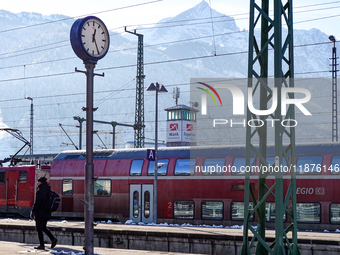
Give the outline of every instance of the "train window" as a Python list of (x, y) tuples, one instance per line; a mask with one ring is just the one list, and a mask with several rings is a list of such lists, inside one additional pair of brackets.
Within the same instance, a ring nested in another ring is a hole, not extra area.
[[(266, 221), (273, 221), (274, 223), (275, 219), (275, 202), (266, 202), (265, 209), (265, 215)], [(286, 213), (284, 213), (283, 218), (284, 223), (286, 220)]]
[(296, 203), (297, 215), (297, 222), (300, 223), (320, 223), (321, 217), (320, 218), (321, 212), (321, 205), (318, 203)]
[(110, 196), (111, 192), (111, 180), (105, 180), (99, 179), (101, 180), (96, 179), (94, 183), (94, 195), (97, 196)]
[(150, 216), (150, 193), (149, 191), (145, 191), (144, 194), (144, 216), (145, 218), (149, 218)]
[(297, 160), (296, 171), (297, 174), (320, 174), (322, 169), (322, 156), (299, 156)]
[(134, 191), (133, 194), (133, 217), (136, 218), (139, 216), (139, 193), (138, 191)]
[[(245, 186), (244, 184), (233, 184), (232, 182), (231, 186), (231, 190), (244, 190)], [(255, 189), (254, 184), (251, 184), (251, 187), (254, 192)]]
[(93, 156), (93, 158), (108, 158), (113, 154), (112, 150), (104, 150), (102, 151), (94, 151)]
[(331, 224), (339, 224), (340, 222), (340, 204), (338, 203), (331, 203), (330, 206), (330, 220)]
[[(231, 171), (233, 175), (238, 175), (245, 174), (245, 169), (246, 171), (245, 164), (245, 158), (234, 158), (233, 165), (231, 168)], [(251, 157), (250, 160), (251, 165), (254, 160), (254, 157)], [(252, 166), (252, 169), (251, 174), (254, 174), (254, 170)], [(256, 167), (258, 166), (253, 166)], [(229, 169), (228, 170), (229, 172)]]
[(130, 171), (130, 175), (133, 176), (140, 176), (142, 171), (142, 168), (144, 160), (133, 160), (131, 164)]
[(6, 172), (5, 171), (1, 171), (0, 174), (0, 184), (6, 183), (5, 182), (5, 176)]
[(223, 175), (223, 173), (227, 171), (225, 165), (225, 158), (205, 158), (203, 166), (203, 169), (201, 169), (202, 174), (205, 175)]
[(194, 201), (174, 201), (174, 218), (177, 219), (193, 219), (194, 217)]
[(72, 196), (73, 194), (73, 180), (69, 179), (66, 179), (62, 180), (62, 195), (65, 196)]
[(331, 163), (331, 167), (329, 169), (332, 175), (333, 174), (340, 174), (340, 156), (333, 156), (332, 159)]
[(27, 179), (27, 171), (20, 171), (19, 174), (19, 183), (26, 183)]
[[(231, 219), (235, 221), (242, 221), (244, 217), (244, 202), (232, 202), (231, 205)], [(253, 203), (251, 202), (249, 202), (249, 209), (253, 209)], [(254, 215), (251, 215), (249, 221), (253, 221), (254, 219)]]
[(82, 155), (76, 155), (78, 154), (74, 155), (70, 154), (71, 155), (67, 155), (65, 158), (65, 160), (73, 160), (77, 159)]
[(177, 159), (176, 162), (174, 171), (174, 175), (194, 175), (194, 171), (196, 162), (196, 159)]
[(205, 220), (223, 220), (223, 202), (221, 201), (202, 201), (201, 205), (202, 211), (202, 219)]
[[(163, 163), (165, 165), (157, 169), (157, 175), (166, 175), (167, 173), (167, 171), (169, 159), (161, 159), (157, 160), (157, 163), (159, 164)], [(150, 161), (149, 163), (148, 170), (148, 175), (154, 175), (154, 161)]]
[[(282, 162), (282, 167), (278, 168), (280, 170), (275, 170), (278, 171), (282, 171), (283, 174), (288, 174), (286, 173), (290, 171), (289, 170), (287, 166), (286, 160), (283, 157)], [(273, 165), (275, 162), (275, 157), (267, 157), (267, 162), (269, 165), (269, 166), (273, 166)], [(267, 169), (268, 173), (270, 169), (269, 170), (268, 164), (267, 167), (266, 165)], [(262, 168), (263, 171), (265, 171), (265, 169), (266, 168)], [(273, 172), (270, 172), (270, 174), (273, 174)]]

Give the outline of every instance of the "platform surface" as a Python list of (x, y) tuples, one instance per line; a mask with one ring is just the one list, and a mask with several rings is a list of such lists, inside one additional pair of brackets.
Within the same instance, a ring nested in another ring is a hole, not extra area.
[[(209, 227), (177, 226), (164, 226), (156, 225), (158, 226), (138, 225), (112, 224), (104, 223), (99, 223), (93, 228), (96, 230), (107, 230), (124, 233), (129, 232), (151, 233), (157, 234), (158, 233), (161, 235), (165, 233), (182, 235), (187, 235), (224, 236), (243, 237), (243, 230), (241, 226), (232, 228), (228, 227)], [(302, 240), (319, 241), (331, 241), (340, 242), (340, 232), (322, 232), (302, 231), (298, 231), (298, 239)], [(0, 228), (13, 226), (13, 227), (17, 226), (23, 228), (35, 228), (35, 223), (33, 220), (0, 218)], [(47, 227), (84, 229), (85, 225), (83, 221), (72, 221), (52, 220), (48, 222)], [(266, 230), (266, 237), (271, 238), (275, 238), (275, 230)], [(290, 238), (290, 233), (288, 235)]]
[[(47, 246), (45, 251), (39, 250), (35, 250), (34, 247), (37, 244), (31, 244), (12, 242), (0, 241), (0, 255), (4, 255), (37, 254), (41, 255), (46, 254), (65, 255), (69, 254), (70, 255), (86, 255), (82, 247), (78, 246), (61, 245), (57, 245), (54, 249), (49, 249)], [(94, 249), (94, 253), (98, 255), (132, 255), (130, 254), (139, 255), (186, 255), (187, 253), (160, 252), (156, 251), (127, 250), (121, 249), (97, 248), (96, 246)]]
[[(234, 228), (226, 227), (205, 227), (183, 226), (161, 226), (161, 224), (155, 226), (141, 225), (110, 224), (102, 222), (104, 223), (98, 223), (94, 228), (95, 231), (111, 232), (111, 231), (117, 234), (136, 234), (140, 236), (147, 236), (151, 235), (156, 236), (170, 236), (182, 238), (191, 237), (202, 239), (213, 239), (242, 241), (243, 235), (243, 229), (239, 226), (234, 226)], [(303, 244), (340, 245), (340, 232), (322, 232), (298, 231), (298, 243)], [(0, 218), (0, 228), (27, 229), (35, 230), (35, 223), (33, 220)], [(83, 230), (85, 226), (84, 222), (80, 221), (73, 221), (51, 220), (46, 227), (59, 229), (61, 228), (69, 231), (72, 229), (79, 229)], [(24, 251), (26, 246), (27, 247), (32, 250), (33, 245), (18, 243), (13, 251)], [(266, 230), (266, 238), (271, 239), (275, 239), (275, 230)], [(105, 248), (94, 248), (103, 253), (103, 255), (110, 254), (124, 254), (124, 250), (117, 250), (122, 253), (105, 253)], [(154, 252), (154, 251), (149, 254), (174, 254), (176, 253)], [(78, 252), (82, 251), (82, 247), (77, 247)], [(144, 254), (148, 251), (139, 251), (140, 254)], [(72, 246), (62, 245), (70, 249), (72, 248)], [(125, 254), (129, 254), (132, 250), (127, 250)], [(289, 233), (287, 237), (291, 238), (291, 233)], [(117, 249), (110, 249), (116, 252)], [(253, 236), (250, 232), (248, 236)], [(1, 253), (2, 249), (0, 249), (0, 255), (4, 253)]]

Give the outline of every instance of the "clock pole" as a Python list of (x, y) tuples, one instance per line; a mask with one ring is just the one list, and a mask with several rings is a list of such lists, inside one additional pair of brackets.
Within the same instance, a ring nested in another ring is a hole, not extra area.
[(86, 152), (85, 175), (85, 201), (84, 206), (85, 230), (84, 228), (85, 236), (85, 255), (94, 255), (94, 229), (93, 225), (94, 219), (94, 175), (93, 152), (93, 112), (97, 109), (94, 109), (93, 104), (93, 96), (94, 92), (93, 85), (94, 75), (103, 76), (105, 74), (95, 74), (94, 70), (96, 62), (92, 61), (88, 61), (84, 62), (86, 71), (82, 71), (75, 69), (76, 72), (81, 72), (86, 74), (86, 107), (82, 109), (86, 112)]
[[(82, 19), (77, 19), (71, 27), (70, 38), (71, 45), (76, 55), (81, 59), (82, 59), (86, 69), (86, 71), (82, 71), (75, 69), (75, 71), (85, 73), (87, 78), (86, 87), (86, 107), (82, 107), (86, 114), (86, 160), (84, 172), (85, 178), (85, 197), (84, 206), (85, 228), (85, 247), (84, 245), (85, 255), (94, 255), (94, 228), (93, 224), (94, 220), (94, 180), (93, 147), (93, 113), (96, 109), (93, 108), (93, 81), (95, 75), (104, 76), (104, 74), (95, 74), (94, 69), (98, 61), (106, 55), (108, 51), (110, 43), (109, 33), (104, 23), (96, 17), (92, 16), (89, 16)], [(98, 33), (98, 29), (102, 31)], [(90, 24), (93, 24), (91, 29)]]
[(95, 63), (85, 63), (86, 73), (87, 78), (86, 101), (86, 117), (88, 121), (86, 123), (86, 153), (85, 176), (85, 227), (85, 254), (89, 255), (94, 253), (94, 229), (93, 225), (94, 217), (94, 178), (93, 155), (93, 82)]

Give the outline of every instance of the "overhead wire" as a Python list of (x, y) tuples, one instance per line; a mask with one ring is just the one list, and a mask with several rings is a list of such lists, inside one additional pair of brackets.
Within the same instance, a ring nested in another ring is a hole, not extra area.
[(70, 40), (62, 40), (64, 41), (55, 42), (42, 45), (32, 47), (24, 49), (17, 50), (9, 52), (4, 53), (0, 53), (0, 56), (5, 55), (11, 54), (24, 51), (28, 50), (37, 49), (35, 48), (40, 48), (56, 44), (68, 42)]
[[(123, 114), (115, 112), (114, 114), (97, 115), (97, 117), (100, 116), (105, 116), (103, 117), (111, 116), (111, 115), (116, 117)], [(328, 112), (322, 111), (318, 111), (320, 112), (313, 112), (313, 115), (323, 115)], [(49, 120), (58, 119), (56, 118), (45, 118), (43, 119), (36, 119), (37, 121), (42, 120)], [(123, 116), (124, 115), (131, 115), (135, 112), (124, 112)], [(52, 105), (54, 104), (42, 104), (40, 105), (34, 105), (38, 107), (40, 106)], [(320, 98), (324, 98), (327, 96), (315, 96), (314, 99)], [(119, 97), (119, 99), (128, 98), (132, 98), (130, 97)], [(1, 108), (3, 109), (14, 108), (18, 108), (16, 107), (10, 107), (6, 108)], [(65, 118), (71, 118), (74, 116), (65, 116)], [(14, 122), (14, 123), (18, 121), (7, 121), (7, 123)], [(74, 103), (83, 103), (83, 101), (78, 101)], [(67, 104), (72, 102), (64, 102), (61, 104)], [(149, 113), (153, 113), (155, 111), (151, 110), (150, 109)], [(47, 126), (39, 126), (42, 127), (49, 127)], [(175, 86), (179, 84), (174, 84), (173, 86)], [(26, 106), (20, 106), (23, 108)], [(171, 86), (171, 85), (165, 85), (167, 86)], [(73, 101), (72, 101), (73, 103), (75, 102)], [(230, 106), (232, 105), (231, 103)], [(116, 99), (118, 99), (117, 97)], [(226, 106), (228, 106), (227, 104)], [(299, 115), (298, 113), (297, 115)]]
[(311, 7), (314, 6), (312, 7), (316, 6), (325, 5), (337, 3), (340, 3), (340, 1), (334, 1), (330, 2), (321, 3), (313, 4), (305, 5), (295, 6), (293, 7), (294, 9), (299, 8)]
[[(47, 48), (35, 51), (31, 51), (26, 53), (22, 53), (14, 55), (2, 57), (1, 56), (0, 59), (5, 59), (12, 58), (29, 54), (42, 52), (48, 50), (58, 49), (64, 47), (70, 46), (69, 42), (69, 38), (68, 40), (61, 41), (58, 43), (63, 43), (68, 42), (67, 44), (53, 47), (51, 48)], [(33, 49), (46, 47), (53, 44), (45, 44), (47, 45), (38, 46), (30, 48), (14, 51), (0, 54), (0, 57), (1, 55), (5, 55), (14, 54), (15, 53)], [(74, 59), (78, 57), (71, 57), (69, 58), (59, 59), (52, 61), (44, 61), (47, 62), (52, 62), (56, 61)], [(122, 33), (112, 33), (111, 31), (110, 36), (121, 34)], [(28, 65), (32, 65), (36, 63), (29, 63), (31, 64), (26, 64)], [(7, 67), (5, 67), (0, 67), (0, 69), (3, 69)], [(13, 66), (16, 67), (18, 66)], [(40, 63), (42, 63), (41, 61)]]
[[(67, 74), (72, 74), (70, 73), (63, 73), (61, 74), (44, 75), (43, 76), (29, 77), (30, 78), (36, 78), (47, 77), (51, 76)], [(181, 60), (171, 60), (174, 61), (180, 61), (185, 60), (196, 59), (198, 58), (185, 58)], [(335, 17), (340, 16), (340, 15), (334, 15), (332, 16), (329, 17)], [(150, 64), (163, 63), (161, 62), (157, 62), (155, 63), (148, 63)], [(305, 45), (298, 45), (300, 46), (296, 46), (296, 47), (307, 46)], [(246, 52), (238, 52), (240, 53), (235, 53), (238, 54), (242, 54)], [(314, 45), (321, 44), (326, 44), (324, 43), (318, 43)], [(212, 57), (210, 56), (203, 56), (203, 58), (208, 57)], [(315, 72), (305, 72), (308, 73), (317, 73)], [(320, 71), (323, 72), (329, 72), (327, 71)], [(167, 61), (163, 62), (165, 63), (169, 62)], [(113, 67), (116, 68), (121, 68), (119, 67)], [(109, 70), (107, 69), (101, 69), (104, 70)], [(327, 17), (322, 17), (325, 18)], [(315, 20), (317, 19), (312, 19)], [(135, 66), (134, 64), (133, 66)], [(2, 82), (4, 82), (3, 80)]]
[(211, 21), (212, 32), (213, 40), (213, 45), (214, 49), (213, 54), (216, 54), (216, 47), (215, 38), (214, 25), (212, 11), (211, 4), (211, 0), (209, 0), (210, 9)]
[[(193, 57), (181, 58), (168, 60), (156, 61), (152, 62), (144, 63), (144, 66), (149, 65), (161, 64), (166, 63), (185, 61), (200, 59), (210, 58), (215, 57), (231, 56), (232, 55), (245, 54), (249, 52), (247, 51), (242, 51), (238, 52), (222, 53), (214, 55), (209, 55)], [(24, 80), (41, 78), (50, 77), (64, 75), (70, 75), (75, 73), (73, 72), (65, 72), (63, 73), (58, 73), (42, 75), (26, 77), (24, 78), (14, 78), (10, 79), (0, 80), (0, 83), (7, 82), (11, 82), (13, 81)], [(132, 67), (135, 67), (135, 64), (131, 64), (129, 65), (116, 66), (112, 67), (100, 68), (96, 69), (97, 71), (101, 71), (117, 69)], [(323, 43), (316, 43), (300, 45), (295, 46), (293, 47), (311, 46), (323, 44), (329, 44), (333, 42), (325, 42)]]
[[(121, 87), (124, 87), (124, 90), (120, 89), (121, 90), (116, 90), (103, 98), (99, 100), (95, 100), (94, 103), (96, 107), (97, 107), (104, 102), (113, 98), (108, 98), (114, 95), (116, 95), (120, 92), (125, 92), (133, 89), (129, 89), (129, 88), (133, 83), (131, 82), (135, 81), (135, 78), (122, 85)], [(75, 116), (79, 116), (84, 115), (84, 112), (80, 112)], [(131, 98), (130, 96), (128, 97), (124, 97), (120, 96), (119, 98)], [(125, 102), (127, 102), (126, 100)], [(122, 105), (121, 106), (122, 108)], [(117, 114), (117, 111), (116, 112)]]
[(15, 28), (6, 29), (4, 30), (0, 30), (0, 33), (3, 33), (18, 30), (34, 27), (43, 25), (50, 24), (63, 21), (69, 20), (82, 17), (91, 15), (95, 15), (104, 13), (109, 12), (126, 9), (129, 8), (136, 7), (162, 1), (164, 0), (154, 0), (152, 1), (146, 2), (132, 5), (120, 7), (112, 9), (101, 11), (83, 15), (79, 15), (77, 16), (64, 18), (62, 19), (49, 21), (36, 24), (28, 25)]
[[(138, 29), (143, 29), (142, 26), (149, 26), (158, 25), (175, 23), (191, 21), (203, 20), (205, 19), (207, 20), (212, 18), (210, 17), (206, 17), (204, 18), (188, 19), (180, 20), (166, 21), (154, 23), (144, 23), (139, 24), (129, 25), (126, 27), (142, 27)], [(332, 1), (334, 2), (329, 2), (317, 4), (312, 4), (300, 6), (295, 6), (294, 9), (300, 8), (313, 7), (322, 5), (326, 5), (331, 4), (340, 3), (340, 1)], [(219, 16), (213, 16), (213, 19), (233, 17), (247, 15), (249, 15), (248, 11), (247, 13), (232, 14), (228, 14)], [(305, 12), (303, 11), (299, 11), (297, 12), (293, 12), (296, 13)], [(238, 19), (230, 19), (230, 21), (235, 20), (240, 20)], [(326, 7), (330, 9), (333, 7)], [(154, 28), (160, 28), (161, 26), (157, 27)], [(318, 10), (320, 9), (316, 9), (314, 10)], [(247, 18), (243, 18), (241, 19), (245, 19)]]
[[(211, 38), (211, 36), (204, 36), (200, 37), (186, 39), (178, 40), (167, 42), (160, 43), (154, 44), (148, 44), (144, 45), (144, 48), (153, 47), (164, 45), (167, 45), (175, 43), (186, 42), (194, 40), (204, 39), (207, 38)], [(25, 64), (26, 66), (31, 65), (45, 64), (48, 63), (62, 61), (74, 59), (79, 59), (75, 56), (73, 57), (63, 58), (59, 59), (36, 62)], [(131, 47), (129, 48), (125, 48), (117, 50), (111, 50), (107, 53), (109, 54), (117, 52), (120, 52), (129, 50), (133, 50), (138, 49), (135, 47)], [(230, 32), (214, 35), (216, 36), (220, 36), (229, 35), (237, 33), (243, 33), (248, 31), (237, 31), (235, 32)], [(2, 69), (15, 68), (24, 66), (21, 63), (20, 65), (8, 66), (4, 67), (0, 67), (0, 71)]]
[[(54, 98), (60, 97), (75, 96), (84, 95), (87, 93), (83, 92), (78, 92), (80, 93), (61, 94), (57, 95), (52, 95), (36, 96), (35, 99)], [(129, 90), (134, 91), (134, 89), (123, 88), (125, 89), (118, 89), (102, 91), (96, 91), (93, 93), (109, 93), (116, 92), (127, 91)], [(320, 73), (327, 73), (330, 71), (328, 70), (319, 70), (317, 71), (303, 72), (295, 73), (295, 75), (311, 74)], [(23, 98), (12, 98), (10, 99), (6, 99), (0, 100), (0, 103), (5, 102), (17, 101), (21, 101), (25, 99)], [(182, 83), (180, 84), (172, 84), (174, 85), (168, 84), (163, 84), (167, 86), (167, 87), (185, 85), (190, 85), (190, 83)], [(6, 108), (1, 108), (4, 109), (8, 109), (12, 107), (4, 107)], [(71, 101), (69, 102), (73, 102), (75, 101)], [(18, 106), (15, 107), (18, 108)]]
[(336, 15), (326, 16), (324, 17), (316, 18), (300, 21), (294, 22), (294, 24), (309, 22), (313, 21), (326, 19), (330, 18), (339, 17), (340, 15), (340, 14)]
[[(50, 125), (48, 126), (39, 126), (39, 129), (35, 128), (35, 131), (41, 133), (47, 133), (54, 128), (56, 128), (55, 124), (54, 126)], [(109, 118), (107, 117), (114, 116), (116, 120), (117, 118), (116, 114), (107, 114), (103, 115), (96, 115), (97, 118), (104, 117)], [(313, 111), (313, 116), (325, 116), (325, 114), (330, 114), (329, 112), (323, 111), (325, 112), (321, 112), (315, 113)], [(22, 132), (24, 132), (24, 130), (22, 130), (23, 126), (21, 125), (17, 126), (11, 125), (12, 128), (21, 129)], [(299, 126), (304, 125), (310, 125), (310, 123), (308, 122), (303, 122), (299, 121)], [(133, 125), (135, 123), (132, 121), (128, 121), (124, 123), (127, 124)], [(330, 123), (328, 122), (319, 122), (314, 125), (325, 124)], [(145, 120), (145, 123), (154, 123), (154, 121), (152, 120)], [(76, 116), (78, 115), (73, 115), (73, 116), (69, 116), (70, 119), (73, 119), (74, 116)], [(132, 112), (131, 112), (128, 114), (132, 116), (135, 114)], [(74, 127), (76, 127), (76, 125), (71, 125)], [(154, 111), (149, 113), (153, 113), (154, 115)], [(12, 123), (16, 123), (14, 120)], [(108, 120), (111, 121), (112, 119)]]
[[(61, 59), (51, 60), (39, 62), (29, 63), (24, 65), (33, 65), (46, 63), (50, 63), (56, 61), (62, 61), (67, 60), (74, 59), (77, 57), (68, 57), (70, 58), (65, 58)], [(42, 49), (44, 50), (39, 50), (34, 52), (26, 53), (21, 54), (13, 56), (3, 57), (4, 58), (14, 57), (28, 54), (32, 53), (39, 52), (46, 50), (50, 50), (48, 49)], [(21, 67), (23, 65), (17, 65), (13, 66), (5, 67), (0, 67), (0, 69), (13, 68), (17, 67)], [(191, 39), (181, 40), (182, 41), (196, 40), (199, 38), (195, 38)], [(302, 7), (306, 7), (315, 6), (317, 5), (306, 5)], [(246, 32), (244, 31), (237, 31), (235, 32), (231, 32), (233, 33)], [(216, 36), (220, 36), (224, 34), (220, 34), (218, 35), (213, 35), (213, 39)], [(125, 49), (121, 49), (116, 51), (115, 52), (123, 50), (127, 50)], [(60, 46), (60, 47), (69, 46), (67, 45), (69, 44), (65, 45)], [(154, 45), (146, 45), (146, 47), (149, 47)], [(339, 16), (340, 16), (340, 15), (334, 15), (331, 17)], [(329, 2), (332, 3), (338, 3), (338, 1), (334, 2)], [(57, 48), (59, 47), (55, 47), (53, 48), (49, 48), (52, 49)], [(327, 9), (331, 8), (333, 7), (327, 7)], [(210, 37), (212, 36), (206, 36), (206, 38)], [(171, 42), (165, 42), (165, 44), (169, 43)], [(326, 18), (324, 17), (322, 18), (318, 18), (321, 19)], [(170, 43), (175, 43), (176, 41), (172, 42)], [(65, 41), (67, 40), (63, 41), (61, 42), (67, 42)], [(329, 3), (325, 3), (323, 4), (327, 4)], [(313, 19), (311, 20), (315, 20), (317, 19)], [(300, 22), (304, 22), (306, 21), (302, 21)], [(216, 52), (215, 49), (214, 52)], [(206, 19), (208, 18), (203, 18)], [(36, 48), (38, 47), (33, 47)], [(6, 54), (8, 53), (3, 53)], [(51, 45), (50, 43), (49, 45)], [(110, 51), (109, 53), (111, 53)]]
[[(210, 38), (213, 36), (201, 36), (203, 37), (198, 37), (186, 39), (178, 40), (167, 42), (160, 43), (147, 45), (144, 45), (145, 48), (172, 44), (177, 43), (203, 39)], [(31, 65), (44, 64), (54, 62), (69, 60), (73, 59), (77, 59), (77, 57), (69, 57), (67, 58), (63, 58), (59, 59), (36, 62), (23, 64), (27, 66)], [(319, 43), (315, 43), (299, 45), (294, 45), (294, 47), (311, 46), (325, 44), (330, 44), (333, 42), (321, 42)], [(231, 35), (232, 34), (249, 32), (246, 30), (243, 31), (229, 32), (215, 35), (216, 37), (219, 36)], [(108, 54), (116, 52), (119, 52), (127, 50), (132, 50), (137, 48), (134, 47), (132, 48), (127, 48), (111, 51), (108, 52)], [(1, 69), (16, 68), (21, 67), (24, 65), (20, 64), (22, 65), (9, 66), (5, 67), (0, 67), (0, 71)], [(124, 66), (127, 67), (131, 67), (129, 66)]]
[[(192, 19), (183, 20), (169, 21), (154, 23), (143, 24), (133, 25), (128, 25), (131, 26), (156, 25), (155, 24), (159, 25), (171, 23), (175, 23), (182, 22), (200, 20), (205, 20), (209, 19), (212, 20), (204, 23), (211, 23), (215, 22), (211, 19), (226, 18), (228, 18), (228, 20), (216, 21), (219, 22), (232, 21), (239, 20), (234, 18), (230, 19), (230, 17), (232, 17), (242, 15), (250, 15), (247, 13), (241, 13), (243, 14), (228, 15), (228, 16), (224, 15), (211, 17)], [(12, 52), (4, 53), (0, 54), (0, 55), (11, 54), (17, 52), (43, 47), (58, 43), (68, 42), (68, 40), (64, 40), (64, 41), (57, 42), (25, 49), (20, 50)], [(303, 8), (329, 4), (340, 3), (340, 1), (334, 1), (336, 2), (331, 2), (319, 4), (314, 4), (295, 7), (293, 8)], [(340, 6), (336, 6), (334, 7), (329, 7), (321, 9), (309, 10), (294, 12), (297, 13), (315, 11), (317, 11), (329, 9), (340, 8)], [(203, 23), (194, 23), (190, 24), (183, 24), (186, 25), (190, 25), (205, 24)], [(150, 29), (163, 28), (165, 26), (161, 26), (159, 27), (155, 26)], [(150, 28), (145, 28), (141, 27), (140, 30), (143, 29), (148, 29)], [(116, 34), (120, 34), (125, 33), (123, 32), (121, 33), (113, 33)], [(339, 15), (334, 15), (336, 16), (329, 16), (331, 17), (335, 17)], [(111, 11), (116, 9), (111, 9), (113, 10), (108, 10), (106, 11)], [(61, 20), (59, 20), (54, 21), (57, 22)], [(320, 19), (327, 18), (325, 17), (324, 17)], [(95, 14), (97, 13), (93, 13), (91, 14)], [(168, 26), (166, 27), (170, 27), (172, 26)], [(113, 34), (109, 35), (112, 36)]]

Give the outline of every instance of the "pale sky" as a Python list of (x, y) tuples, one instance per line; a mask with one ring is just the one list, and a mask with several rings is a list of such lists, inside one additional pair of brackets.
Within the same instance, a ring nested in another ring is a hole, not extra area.
[[(45, 15), (56, 14), (61, 14), (73, 17), (80, 16), (84, 16), (98, 12), (149, 2), (154, 2), (147, 4), (98, 14), (94, 14), (103, 20), (109, 29), (113, 29), (124, 26), (150, 23), (154, 23), (164, 18), (172, 17), (198, 4), (202, 0), (164, 0), (160, 1), (154, 0), (128, 0), (124, 1), (110, 0), (81, 0), (60, 0), (56, 1), (38, 0), (13, 0), (9, 1), (1, 1), (0, 8), (15, 13), (24, 12), (37, 12)], [(340, 40), (340, 5), (340, 1), (328, 0), (299, 0), (294, 2), (294, 29), (304, 29), (317, 28), (329, 35), (333, 34)], [(240, 29), (248, 29), (249, 25), (247, 19), (248, 15), (233, 15), (240, 14), (245, 14), (249, 13), (249, 0), (205, 0), (210, 4), (212, 8), (226, 15), (232, 16), (236, 19), (236, 23)], [(273, 0), (270, 0), (268, 4), (273, 5)], [(317, 18), (317, 20), (305, 22), (308, 20)], [(325, 18), (323, 17), (336, 16), (331, 18)], [(309, 7), (306, 5), (315, 5)]]

